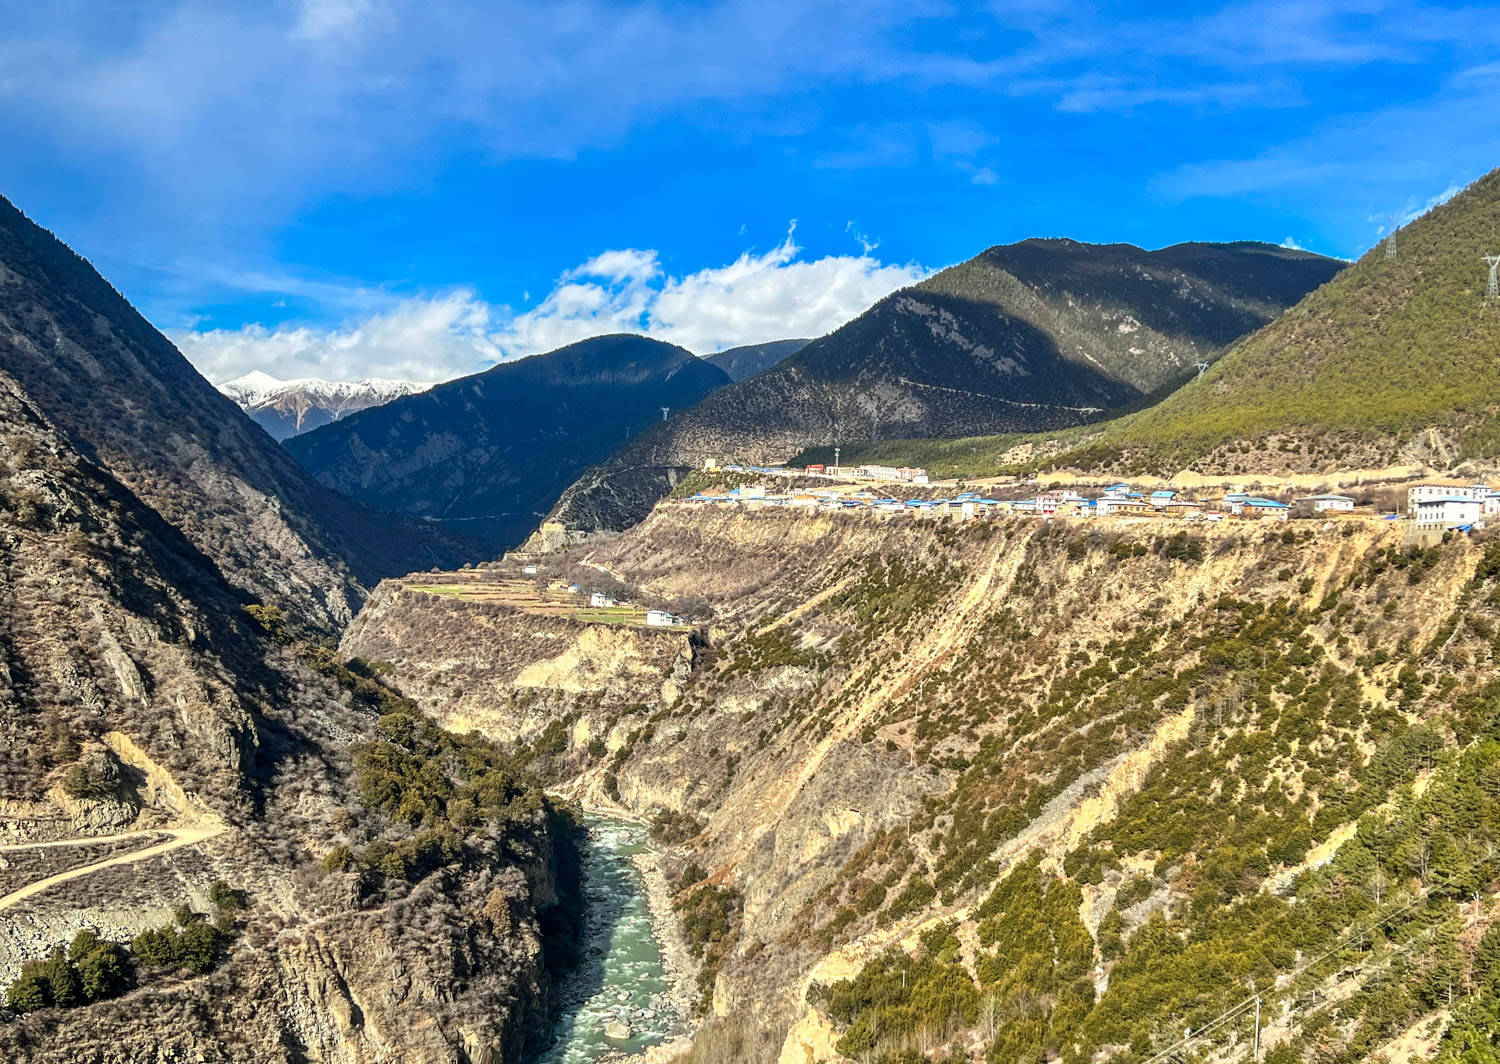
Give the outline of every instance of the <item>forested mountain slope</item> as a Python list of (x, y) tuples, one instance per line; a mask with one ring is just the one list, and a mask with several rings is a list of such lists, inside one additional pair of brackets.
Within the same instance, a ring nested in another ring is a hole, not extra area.
[(1263, 325), (1340, 270), (1336, 260), (1262, 244), (1182, 244), (1150, 252), (1124, 244), (1089, 245), (1067, 240), (1031, 240), (996, 248), (885, 298), (860, 316), (758, 376), (737, 383), (644, 434), (567, 491), (551, 518), (570, 532), (620, 528), (640, 519), (682, 473), (710, 458), (763, 463), (783, 461), (806, 447), (905, 437), (951, 436), (1053, 429), (1098, 420), (1192, 374), (1194, 363), (1213, 360), (1231, 342)]
[[(1424, 1045), (1456, 1064), (1465, 1045), (1487, 1043), (1500, 1020), (1500, 684), (1500, 539), (1477, 537), (1407, 548), (1393, 523), (1359, 519), (1183, 528), (1163, 521), (888, 521), (846, 514), (734, 513), (664, 502), (647, 521), (607, 544), (542, 559), (548, 577), (614, 582), (638, 602), (693, 602), (714, 617), (697, 638), (573, 623), (528, 639), (537, 622), (523, 613), (386, 583), (346, 638), (344, 650), (391, 660), (396, 684), (434, 713), (511, 741), (540, 733), (550, 719), (570, 721), (570, 742), (550, 770), (565, 785), (652, 818), (678, 856), (677, 906), (703, 964), (704, 1044), (737, 1038), (744, 1060), (952, 1061), (1147, 1061), (1191, 1030), (1209, 1032), (1176, 1056), (1246, 1062), (1253, 1009), (1213, 1020), (1260, 993), (1264, 1060), (1350, 1062)], [(465, 630), (485, 652), (453, 655)]]
[(711, 355), (704, 356), (705, 360), (721, 368), (734, 381), (739, 381), (763, 372), (799, 351), (811, 341), (804, 339), (787, 339), (731, 348)]
[(608, 456), (644, 428), (662, 420), (662, 409), (686, 408), (730, 380), (723, 371), (679, 347), (640, 336), (619, 334), (584, 340), (552, 352), (514, 361), (351, 416), (286, 442), (287, 449), (324, 484), (372, 504), (440, 522), (485, 539), (496, 553), (525, 539), (580, 471)]
[(322, 487), (208, 382), (83, 259), (0, 198), (0, 365), (79, 451), (104, 467), (210, 556), (234, 585), (292, 606), (300, 622), (329, 627), (346, 622), (368, 586), (384, 575), (461, 560), (462, 551), (433, 528), (378, 515)]
[(1394, 260), (1379, 245), (1275, 322), (1244, 340), (1199, 379), (1145, 411), (1108, 424), (1082, 445), (1045, 459), (1058, 466), (1170, 473), (1186, 468), (1207, 472), (1316, 472), (1414, 461), (1445, 468), (1467, 458), (1492, 463), (1500, 454), (1500, 302), (1486, 300), (1487, 267), (1483, 255), (1500, 253), (1500, 171), (1494, 171), (1396, 233)]
[[(521, 1058), (547, 1037), (553, 993), (541, 912), (568, 897), (573, 875), (569, 848), (545, 799), (492, 744), (442, 734), (405, 702), (316, 647), (292, 643), (288, 619), (268, 606), (248, 609), (208, 556), (109, 473), (77, 452), (8, 374), (0, 372), (0, 814), (0, 1057), (7, 1061), (115, 1064), (180, 1061), (437, 1061)], [(423, 774), (422, 794), (412, 791), (411, 773)]]

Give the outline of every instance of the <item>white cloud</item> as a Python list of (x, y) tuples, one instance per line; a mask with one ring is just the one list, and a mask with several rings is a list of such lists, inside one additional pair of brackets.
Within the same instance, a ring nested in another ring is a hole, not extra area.
[(1283, 248), (1294, 250), (1307, 250), (1304, 246), (1298, 242), (1291, 236), (1288, 236), (1279, 244)]
[(674, 278), (661, 268), (657, 251), (609, 251), (564, 274), (558, 286), (534, 309), (516, 317), (494, 335), (495, 341), (509, 358), (547, 350), (587, 337), (613, 331), (641, 332), (703, 354), (735, 345), (796, 336), (819, 336), (839, 326), (885, 295), (926, 275), (921, 266), (883, 264), (866, 252), (857, 256), (829, 256), (808, 262), (798, 258), (800, 251), (790, 231), (781, 245), (759, 254), (747, 251), (731, 263)]
[(297, 20), (292, 30), (292, 36), (312, 40), (327, 38), (348, 32), (373, 13), (374, 5), (371, 0), (302, 0)]
[(396, 299), (383, 309), (337, 328), (250, 325), (236, 330), (171, 330), (168, 334), (207, 378), (219, 383), (256, 369), (280, 378), (315, 376), (336, 379), (375, 377), (435, 381), (481, 370), (493, 363), (553, 349), (584, 338), (610, 332), (640, 332), (702, 354), (737, 345), (798, 336), (815, 337), (835, 329), (895, 289), (918, 281), (928, 273), (921, 266), (884, 264), (866, 252), (804, 261), (790, 231), (782, 244), (760, 254), (748, 250), (731, 263), (675, 277), (666, 272), (655, 250), (623, 249), (606, 251), (563, 273), (550, 293), (534, 308), (519, 314), (485, 302), (469, 289)]
[(459, 290), (438, 295), (397, 300), (390, 308), (340, 328), (286, 326), (273, 329), (256, 323), (234, 330), (168, 330), (167, 334), (204, 376), (218, 384), (258, 369), (280, 379), (311, 377), (346, 380), (374, 377), (435, 382), (473, 371), (502, 357), (490, 336), (494, 311), (471, 291)]

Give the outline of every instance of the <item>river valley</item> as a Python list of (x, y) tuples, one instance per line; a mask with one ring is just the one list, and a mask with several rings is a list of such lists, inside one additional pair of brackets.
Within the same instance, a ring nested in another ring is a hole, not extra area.
[(582, 943), (583, 961), (563, 988), (564, 1004), (554, 1044), (539, 1058), (538, 1064), (592, 1064), (626, 1057), (663, 1042), (681, 1023), (681, 1004), (674, 999), (671, 975), (655, 932), (647, 885), (635, 859), (647, 851), (646, 828), (630, 822), (587, 816), (588, 840), (581, 854), (588, 907)]

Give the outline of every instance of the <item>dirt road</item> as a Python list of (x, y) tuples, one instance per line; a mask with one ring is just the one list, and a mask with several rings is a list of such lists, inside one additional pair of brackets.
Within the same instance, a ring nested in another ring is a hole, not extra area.
[(178, 829), (165, 829), (154, 831), (129, 832), (116, 835), (45, 843), (10, 845), (0, 848), (6, 850), (49, 848), (73, 845), (94, 844), (144, 836), (167, 835), (171, 836), (167, 841), (108, 858), (47, 877), (0, 897), (0, 912), (57, 885), (93, 874), (106, 868), (136, 863), (154, 858), (187, 846), (196, 845), (220, 834), (227, 829), (221, 824)]

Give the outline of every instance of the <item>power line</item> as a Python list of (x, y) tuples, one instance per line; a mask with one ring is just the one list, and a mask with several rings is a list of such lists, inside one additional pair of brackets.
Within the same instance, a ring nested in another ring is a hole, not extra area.
[[(1289, 989), (1299, 979), (1313, 968), (1332, 957), (1380, 926), (1417, 907), (1427, 900), (1432, 886), (1422, 886), (1410, 901), (1377, 918), (1370, 918), (1363, 927), (1356, 926), (1349, 929), (1340, 936), (1343, 940), (1317, 957), (1305, 962), (1288, 974), (1288, 981), (1283, 990)], [(1258, 1015), (1261, 995), (1257, 993), (1231, 1006), (1197, 1031), (1188, 1031), (1184, 1036), (1146, 1060), (1143, 1064), (1157, 1064), (1203, 1040), (1206, 1036), (1255, 1007)], [(1500, 858), (1500, 853), (1475, 862), (1474, 869)], [(1255, 1044), (1259, 1046), (1259, 1023), (1257, 1018)], [(1457, 885), (1450, 877), (1444, 885), (1453, 886)]]

